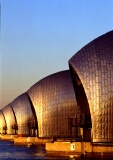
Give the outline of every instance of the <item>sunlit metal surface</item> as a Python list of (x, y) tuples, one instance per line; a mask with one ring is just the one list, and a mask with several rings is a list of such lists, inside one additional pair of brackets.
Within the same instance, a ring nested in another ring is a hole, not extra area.
[(17, 120), (18, 130), (18, 135), (21, 135), (26, 136), (30, 134), (30, 125), (33, 125), (31, 124), (34, 120), (34, 117), (33, 112), (32, 112), (30, 103), (27, 93), (25, 93), (23, 94), (18, 97), (11, 103), (9, 104), (11, 105), (13, 109)]
[[(84, 101), (87, 101), (90, 108), (91, 117), (92, 121), (92, 138), (93, 142), (113, 142), (113, 31), (111, 31), (101, 36), (90, 43), (83, 48), (72, 57), (69, 61), (73, 81), (74, 85), (78, 85), (78, 89), (81, 84), (83, 92), (86, 94), (86, 100)], [(81, 105), (81, 108), (85, 108), (85, 104), (83, 104), (79, 101), (82, 101), (81, 95), (78, 95), (78, 103), (82, 104)], [(75, 92), (78, 93), (78, 92), (75, 87)], [(78, 81), (80, 82), (79, 84), (76, 80), (79, 79)]]
[(5, 133), (5, 130), (4, 130), (6, 126), (6, 122), (2, 111), (0, 111), (0, 133), (3, 134)]
[(7, 127), (7, 134), (15, 134), (15, 130), (14, 132), (13, 126), (17, 123), (16, 122), (12, 108), (10, 105), (6, 105), (8, 106), (5, 106), (2, 110), (3, 113), (6, 121)]
[[(68, 118), (77, 114), (78, 110), (75, 95), (69, 70), (65, 71), (64, 71), (53, 74), (43, 79), (38, 82), (28, 90), (28, 93), (35, 109), (37, 118), (38, 120), (38, 136), (41, 137), (55, 137), (53, 136), (60, 137), (68, 137), (70, 136), (70, 132), (68, 128)], [(73, 136), (75, 136), (75, 132), (73, 130)]]

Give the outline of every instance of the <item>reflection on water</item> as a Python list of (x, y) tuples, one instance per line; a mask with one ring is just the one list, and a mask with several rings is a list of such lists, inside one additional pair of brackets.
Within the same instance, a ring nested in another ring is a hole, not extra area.
[(5, 141), (1, 141), (0, 139), (0, 160), (6, 160), (4, 159), (11, 160), (17, 160), (15, 159), (23, 160), (30, 159), (28, 160), (39, 159), (44, 160), (42, 159), (50, 160), (48, 159), (52, 160), (54, 159), (58, 160), (56, 159), (65, 160), (93, 160), (91, 159), (96, 160), (109, 160), (107, 159), (111, 160), (113, 157), (111, 158), (109, 157), (105, 158), (101, 157), (97, 158), (77, 158), (76, 156), (76, 158), (72, 156), (68, 157), (62, 157), (58, 156), (60, 157), (54, 155), (50, 156), (47, 156), (46, 154), (46, 150), (45, 152), (44, 146), (15, 146), (13, 142)]
[[(39, 156), (39, 160), (41, 158), (42, 160), (44, 156), (45, 158), (45, 151), (43, 146), (27, 146), (29, 147), (25, 146), (14, 146), (13, 142), (4, 141), (0, 141), (0, 159), (4, 159), (2, 158), (7, 159), (37, 159)], [(37, 158), (37, 154), (39, 154), (38, 156)]]
[(0, 158), (1, 160), (5, 159), (9, 160), (24, 159), (22, 160), (28, 159), (32, 160), (33, 159), (52, 159), (50, 160), (55, 159), (71, 159), (68, 157), (69, 158), (63, 157), (58, 157), (54, 156), (50, 157), (51, 156), (46, 156), (46, 152), (44, 148), (44, 146), (15, 146), (13, 142), (5, 141), (1, 141), (0, 139)]

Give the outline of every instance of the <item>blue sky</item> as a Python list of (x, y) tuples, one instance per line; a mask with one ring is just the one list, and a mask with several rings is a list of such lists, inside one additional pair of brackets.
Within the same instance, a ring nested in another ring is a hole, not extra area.
[(0, 67), (0, 108), (2, 108), (13, 100), (18, 96), (27, 90), (35, 83), (46, 76), (56, 72), (68, 69), (68, 60), (81, 48), (92, 40), (101, 35), (113, 29), (113, 0), (1, 0), (1, 34)]

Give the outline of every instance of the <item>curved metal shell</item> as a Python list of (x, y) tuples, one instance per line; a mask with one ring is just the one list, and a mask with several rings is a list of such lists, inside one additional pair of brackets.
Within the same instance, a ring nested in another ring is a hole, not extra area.
[(34, 116), (32, 111), (31, 106), (28, 95), (26, 94), (28, 93), (25, 93), (21, 95), (14, 100), (10, 105), (11, 105), (13, 109), (17, 120), (18, 130), (18, 135), (28, 136), (30, 133), (30, 128), (31, 122), (35, 121), (34, 120)]
[[(28, 90), (28, 93), (31, 100), (35, 109), (36, 114), (38, 121), (38, 136), (41, 137), (55, 137), (53, 136), (60, 137), (68, 137), (70, 136), (70, 132), (68, 128), (68, 118), (72, 117), (73, 116), (78, 112), (78, 108), (77, 105), (74, 91), (70, 74), (69, 70), (65, 71), (62, 71), (51, 75), (43, 79), (38, 82)], [(73, 132), (73, 136), (75, 136), (75, 132)]]
[[(92, 138), (93, 142), (113, 142), (113, 31), (111, 31), (99, 37), (87, 45), (75, 54), (69, 61), (69, 63), (72, 75), (73, 81), (74, 86), (75, 84), (75, 90), (76, 94), (80, 93), (78, 96), (77, 94), (77, 100), (81, 107), (82, 108), (88, 108), (89, 107), (91, 115), (92, 125), (92, 133), (93, 137)], [(84, 99), (86, 100), (82, 100), (82, 92), (84, 95)], [(79, 91), (81, 85), (81, 93), (80, 92)], [(86, 107), (85, 103), (87, 103)], [(78, 90), (77, 88), (78, 85)]]
[(6, 122), (2, 111), (0, 111), (0, 133), (3, 134), (5, 133), (5, 130), (3, 129), (5, 129), (7, 125), (6, 126)]
[(16, 123), (16, 121), (14, 113), (11, 106), (10, 105), (6, 105), (8, 106), (5, 106), (2, 110), (3, 113), (6, 121), (7, 127), (7, 134), (15, 134), (15, 132), (13, 128), (13, 127)]

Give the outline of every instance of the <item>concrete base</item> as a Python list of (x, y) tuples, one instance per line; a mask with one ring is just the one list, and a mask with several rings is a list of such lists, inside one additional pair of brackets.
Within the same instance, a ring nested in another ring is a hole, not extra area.
[(14, 144), (17, 145), (33, 145), (34, 143), (34, 137), (30, 138), (31, 137), (17, 137), (19, 138), (14, 138)]
[(14, 141), (14, 138), (18, 137), (16, 136), (18, 135), (0, 135), (1, 140)]
[(48, 154), (57, 154), (57, 152), (59, 156), (59, 152), (61, 154), (67, 155), (71, 155), (75, 157), (80, 157), (78, 156), (82, 157), (80, 156), (86, 157), (86, 156), (88, 157), (107, 156), (105, 155), (109, 156), (109, 155), (113, 157), (113, 146), (103, 146), (105, 145), (101, 146), (93, 145), (89, 142), (72, 142), (74, 143), (68, 142), (55, 142), (53, 143), (47, 142), (45, 147)]
[(37, 137), (17, 137), (19, 138), (14, 138), (14, 144), (17, 145), (45, 145), (45, 143), (49, 140), (47, 139), (41, 139)]
[(45, 145), (47, 141), (50, 141), (50, 139), (42, 139), (35, 137), (35, 143), (36, 145), (43, 144)]

